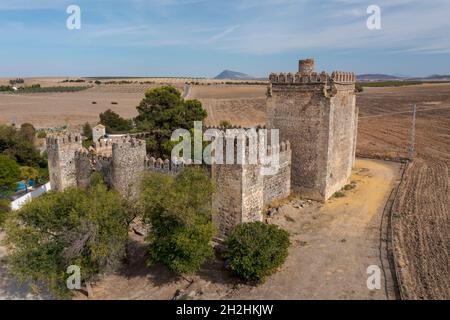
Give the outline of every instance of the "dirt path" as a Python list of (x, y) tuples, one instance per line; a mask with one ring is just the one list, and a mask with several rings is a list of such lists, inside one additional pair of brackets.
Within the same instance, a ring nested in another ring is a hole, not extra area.
[[(292, 243), (288, 260), (280, 272), (270, 277), (265, 284), (255, 288), (249, 288), (240, 292), (232, 298), (244, 299), (395, 299), (391, 277), (385, 250), (380, 253), (380, 234), (383, 239), (385, 233), (380, 231), (381, 218), (386, 201), (399, 176), (400, 165), (392, 163), (364, 160), (358, 160), (352, 179), (358, 185), (353, 191), (346, 191), (346, 197), (333, 199), (325, 205), (317, 205), (301, 210), (288, 206), (283, 208), (281, 213), (271, 221), (290, 231)], [(367, 268), (372, 265), (385, 266), (386, 279), (382, 273), (381, 290), (370, 291), (367, 287)]]

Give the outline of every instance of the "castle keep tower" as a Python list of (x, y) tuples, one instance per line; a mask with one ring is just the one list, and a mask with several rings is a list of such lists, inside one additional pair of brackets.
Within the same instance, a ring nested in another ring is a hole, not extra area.
[(330, 75), (324, 72), (319, 74), (314, 72), (314, 59), (299, 61), (299, 72), (294, 74), (290, 73), (271, 74), (268, 92), (267, 111), (268, 129), (280, 129), (280, 140), (290, 140), (292, 151), (292, 185), (293, 191), (303, 196), (314, 200), (325, 201), (338, 191), (347, 183), (355, 159), (358, 111), (356, 106), (355, 83), (355, 74), (346, 72), (334, 72)]
[(82, 139), (80, 134), (69, 134), (67, 135), (61, 135), (48, 137), (46, 140), (48, 156), (48, 162), (50, 181), (52, 189), (58, 191), (62, 191), (69, 187), (77, 187), (77, 179), (75, 157), (75, 153), (82, 148)]

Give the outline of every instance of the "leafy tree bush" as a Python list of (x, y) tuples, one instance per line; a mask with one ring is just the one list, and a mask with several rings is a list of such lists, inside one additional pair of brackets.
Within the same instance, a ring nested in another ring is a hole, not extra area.
[(0, 228), (1, 228), (8, 215), (11, 210), (10, 205), (10, 201), (7, 199), (0, 198)]
[(230, 122), (227, 120), (222, 120), (219, 125), (222, 128), (231, 128), (232, 126), (231, 122)]
[(5, 155), (0, 155), (0, 188), (4, 188), (6, 192), (15, 190), (17, 183), (20, 179), (21, 175), (20, 167), (14, 160), (9, 157)]
[(120, 115), (110, 109), (99, 115), (100, 119), (100, 123), (106, 127), (106, 132), (109, 133), (125, 133), (131, 130), (132, 128), (132, 124), (131, 120), (123, 119), (125, 118), (120, 117)]
[(7, 155), (16, 160), (19, 165), (43, 168), (47, 168), (47, 161), (39, 152), (35, 147), (36, 135), (36, 129), (30, 124), (23, 124), (19, 130), (10, 126), (0, 125), (0, 152)]
[(83, 126), (82, 130), (83, 134), (84, 137), (89, 140), (92, 140), (92, 127), (87, 121)]
[(288, 233), (277, 226), (265, 224), (261, 222), (255, 222), (238, 225), (227, 241), (229, 250), (228, 255), (230, 259), (230, 264), (233, 271), (244, 280), (258, 283), (264, 281), (265, 277), (272, 273), (283, 264), (288, 255), (288, 250), (290, 243)]
[(213, 249), (211, 245), (211, 241), (214, 235), (214, 228), (212, 223), (211, 196), (214, 189), (213, 184), (203, 169), (197, 168), (187, 168), (177, 177), (173, 177), (156, 173), (151, 173), (144, 178), (141, 193), (141, 202), (144, 214), (144, 222), (151, 224), (151, 231), (147, 239), (150, 243), (148, 264), (162, 263), (174, 272), (182, 274), (191, 274), (196, 272), (207, 259), (213, 256)]
[(150, 133), (152, 135), (148, 138), (147, 145), (148, 152), (156, 156), (170, 158), (170, 151), (166, 148), (174, 130), (181, 128), (191, 130), (194, 126), (194, 121), (202, 121), (207, 117), (207, 113), (202, 107), (201, 101), (195, 100), (185, 100), (181, 97), (181, 93), (173, 86), (166, 86), (148, 90), (140, 104), (137, 108), (139, 115), (135, 120), (139, 129)]
[(66, 271), (69, 265), (78, 265), (81, 269), (81, 278), (83, 282), (90, 282), (100, 273), (115, 267), (121, 260), (124, 255), (128, 234), (129, 219), (127, 205), (123, 199), (114, 192), (109, 191), (102, 183), (88, 189), (69, 189), (61, 193), (50, 193), (31, 202), (18, 211), (11, 213), (4, 226), (6, 232), (5, 243), (10, 251), (7, 261), (11, 272), (22, 281), (29, 281), (34, 285), (45, 284), (54, 295), (63, 298), (70, 297), (70, 293), (66, 286), (66, 282), (69, 275)]
[(1, 85), (0, 88), (0, 92), (11, 92), (13, 91), (13, 87), (8, 85), (8, 86)]

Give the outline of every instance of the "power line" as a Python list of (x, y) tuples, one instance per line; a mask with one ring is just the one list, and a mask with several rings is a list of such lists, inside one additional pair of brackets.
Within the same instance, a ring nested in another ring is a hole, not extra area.
[[(386, 113), (374, 115), (364, 116), (358, 118), (360, 119), (364, 119), (381, 117), (399, 114), (409, 114), (412, 112), (410, 111), (400, 111), (398, 112)], [(422, 112), (439, 110), (450, 109), (450, 105), (445, 107), (429, 108), (417, 110), (416, 112)]]
[(416, 123), (416, 119), (417, 107), (415, 104), (413, 107), (412, 126), (410, 132), (409, 151), (409, 159), (412, 160), (414, 156), (415, 146), (415, 139)]

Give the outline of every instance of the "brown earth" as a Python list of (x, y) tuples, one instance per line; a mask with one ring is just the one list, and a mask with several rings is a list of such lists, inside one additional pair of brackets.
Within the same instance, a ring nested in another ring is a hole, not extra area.
[(371, 157), (392, 158), (408, 158), (408, 144), (412, 119), (411, 106), (416, 103), (418, 108), (416, 128), (415, 158), (406, 171), (393, 207), (394, 247), (402, 297), (406, 299), (450, 299), (450, 183), (449, 179), (450, 153), (450, 84), (442, 84), (392, 88), (370, 88), (358, 96), (358, 104), (360, 108), (360, 118), (358, 135), (358, 154)]
[[(60, 127), (64, 125), (77, 126), (86, 122), (95, 123), (99, 121), (98, 115), (106, 110), (111, 109), (126, 118), (136, 117), (137, 113), (136, 107), (144, 96), (146, 90), (169, 83), (182, 90), (185, 84), (181, 82), (161, 82), (157, 84), (142, 84), (138, 83), (128, 84), (109, 84), (95, 85), (91, 88), (77, 92), (55, 93), (36, 93), (20, 94), (0, 93), (0, 124), (8, 124), (14, 121), (18, 124), (31, 123), (38, 128), (45, 128)], [(26, 86), (35, 83), (40, 83), (43, 87), (56, 86), (89, 86), (85, 83), (60, 83), (62, 78), (26, 79)]]
[(409, 165), (405, 173), (405, 177), (400, 187), (399, 194), (393, 207), (394, 231), (394, 248), (396, 253), (400, 287), (404, 299), (450, 299), (450, 174), (448, 166), (442, 162), (426, 161), (419, 159)]

